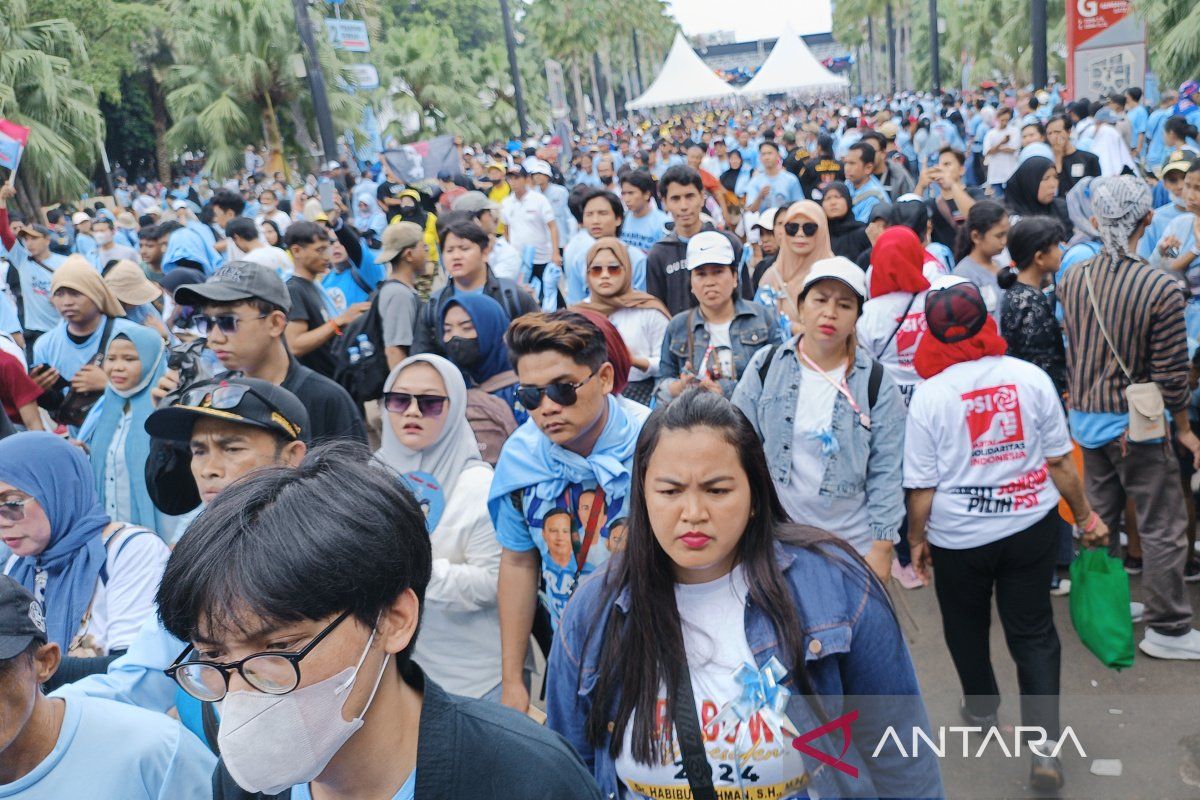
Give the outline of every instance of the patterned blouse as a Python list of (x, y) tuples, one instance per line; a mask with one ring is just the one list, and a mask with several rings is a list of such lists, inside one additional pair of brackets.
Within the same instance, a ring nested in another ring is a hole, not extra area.
[(1001, 304), (1000, 330), (1008, 345), (1008, 355), (1028, 361), (1042, 368), (1050, 377), (1061, 396), (1066, 390), (1066, 357), (1062, 330), (1055, 316), (1052, 304), (1045, 293), (1019, 281), (1007, 290)]

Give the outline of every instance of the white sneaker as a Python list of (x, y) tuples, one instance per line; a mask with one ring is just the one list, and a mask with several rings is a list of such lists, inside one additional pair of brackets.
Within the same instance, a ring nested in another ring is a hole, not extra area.
[(1200, 660), (1200, 630), (1192, 629), (1182, 636), (1175, 637), (1163, 635), (1151, 629), (1146, 629), (1144, 638), (1139, 644), (1139, 649), (1144, 653), (1155, 658), (1179, 660)]
[(1142, 602), (1131, 601), (1130, 606), (1130, 610), (1133, 624), (1139, 623), (1143, 621), (1145, 606)]

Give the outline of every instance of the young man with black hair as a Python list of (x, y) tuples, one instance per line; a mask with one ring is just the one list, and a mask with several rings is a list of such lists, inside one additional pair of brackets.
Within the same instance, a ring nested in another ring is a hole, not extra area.
[[(628, 496), (633, 454), (641, 424), (612, 394), (614, 375), (603, 334), (588, 318), (568, 310), (527, 316), (514, 321), (504, 338), (520, 382), (519, 398), (535, 424), (523, 426), (506, 441), (496, 467), (487, 503), (502, 550), (498, 589), (502, 652), (502, 702), (523, 712), (529, 706), (529, 692), (524, 680), (527, 651), (542, 583), (541, 596), (554, 627), (581, 577), (603, 566), (608, 558), (608, 521), (628, 516)], [(586, 492), (595, 492), (580, 534), (580, 547), (565, 567), (551, 559), (542, 526), (548, 511), (559, 507), (577, 517)], [(571, 464), (570, 478), (554, 464)]]
[[(625, 210), (620, 199), (610, 191), (593, 187), (583, 197), (579, 205), (582, 210), (580, 233), (570, 242), (571, 261), (564, 260), (564, 269), (566, 281), (566, 301), (569, 306), (582, 302), (588, 294), (586, 255), (594, 241), (606, 237), (620, 237), (625, 217)], [(644, 292), (646, 284), (646, 253), (637, 247), (627, 247), (632, 267), (632, 288)]]
[(294, 272), (286, 283), (291, 300), (286, 337), (289, 348), (302, 364), (327, 377), (333, 377), (336, 363), (332, 343), (341, 337), (343, 329), (369, 308), (371, 303), (364, 301), (356, 303), (337, 315), (331, 314), (332, 306), (316, 283), (329, 269), (329, 246), (333, 236), (326, 226), (313, 222), (298, 222), (289, 228), (285, 238), (285, 243), (292, 257)]
[(287, 253), (280, 248), (268, 245), (261, 239), (259, 226), (249, 217), (234, 217), (226, 222), (224, 228), (226, 235), (237, 249), (242, 253), (241, 260), (259, 264), (275, 270), (286, 281), (293, 272), (292, 262)]
[(440, 246), (443, 264), (450, 278), (446, 285), (432, 294), (422, 306), (411, 353), (445, 354), (442, 342), (442, 311), (447, 303), (458, 292), (481, 292), (499, 303), (512, 319), (539, 309), (532, 296), (514, 281), (497, 277), (486, 264), (490, 249), (490, 237), (476, 222), (468, 220), (454, 220), (440, 230)]
[(768, 208), (784, 208), (804, 198), (800, 183), (796, 175), (784, 169), (779, 147), (774, 141), (765, 140), (758, 145), (760, 167), (747, 185), (745, 201), (747, 210), (754, 212)]
[[(987, 197), (980, 187), (967, 187), (963, 181), (966, 159), (965, 153), (946, 145), (939, 153), (937, 165), (923, 170), (913, 191), (926, 199), (933, 225), (931, 240), (950, 248), (954, 247), (958, 229), (964, 222), (967, 214), (976, 202)], [(935, 184), (939, 190), (935, 196), (931, 189)]]
[[(246, 208), (246, 202), (241, 193), (227, 188), (222, 188), (215, 191), (209, 202), (212, 214), (212, 223), (218, 230), (223, 230), (229, 221), (234, 218), (242, 216)], [(222, 253), (225, 263), (241, 259), (242, 253), (233, 242), (227, 238), (218, 241), (214, 247)]]
[(846, 182), (851, 194), (852, 212), (854, 218), (865, 224), (869, 219), (872, 208), (879, 203), (888, 201), (886, 191), (874, 174), (876, 150), (870, 143), (860, 141), (850, 145), (842, 161)]
[(168, 672), (186, 693), (209, 702), (221, 701), (220, 762), (214, 781), (215, 795), (223, 800), (329, 797), (463, 797), (526, 800), (546, 797), (599, 798), (598, 790), (577, 756), (560, 738), (518, 714), (490, 703), (447, 695), (411, 659), (433, 564), (424, 515), (412, 495), (392, 476), (368, 463), (367, 452), (342, 445), (316, 450), (297, 467), (269, 469), (247, 477), (218, 496), (175, 549), (156, 600), (165, 629), (191, 643)]
[(97, 246), (93, 263), (101, 273), (107, 264), (113, 261), (125, 259), (138, 263), (139, 255), (133, 248), (115, 241), (115, 227), (113, 221), (102, 215), (93, 220), (91, 234)]
[(44, 696), (41, 688), (54, 674), (64, 657), (58, 644), (48, 643), (41, 605), (19, 583), (5, 575), (0, 579), (0, 796), (18, 798), (57, 798), (82, 797), (157, 800), (164, 797), (182, 800), (207, 800), (212, 797), (210, 776), (216, 759), (176, 721), (164, 715), (109, 701), (78, 696), (65, 699)]
[(637, 247), (647, 251), (667, 234), (666, 225), (671, 218), (657, 206), (657, 186), (653, 177), (646, 170), (635, 170), (627, 173), (621, 178), (621, 199), (628, 213), (621, 227), (621, 239), (628, 247)]
[(387, 264), (390, 269), (387, 280), (378, 288), (378, 303), (385, 354), (389, 369), (392, 369), (405, 359), (412, 348), (420, 303), (415, 287), (415, 277), (423, 272), (428, 256), (428, 251), (420, 226), (410, 222), (396, 222), (386, 227), (382, 233), (381, 251), (376, 259), (377, 264)]
[(499, 205), (481, 191), (471, 191), (455, 199), (452, 204), (452, 211), (466, 213), (480, 226), (489, 237), (490, 247), (487, 260), (488, 266), (497, 277), (516, 281), (520, 278), (522, 266), (521, 255), (506, 238), (497, 235), (499, 220)]
[(888, 148), (892, 146), (894, 152), (894, 140), (890, 141), (880, 131), (866, 131), (860, 140), (872, 144), (875, 148), (875, 154), (873, 174), (882, 184), (893, 202), (899, 197), (914, 191), (915, 182), (912, 174), (900, 163), (894, 161)]
[[(712, 224), (703, 221), (701, 217), (704, 201), (704, 191), (700, 174), (686, 166), (680, 165), (667, 169), (659, 183), (659, 192), (666, 210), (673, 218), (674, 228), (662, 239), (653, 246), (647, 256), (646, 275), (647, 291), (664, 302), (672, 316), (690, 308), (697, 302), (691, 291), (690, 277), (686, 267), (688, 241), (702, 230), (716, 230)], [(738, 244), (735, 248), (740, 259), (741, 249)]]

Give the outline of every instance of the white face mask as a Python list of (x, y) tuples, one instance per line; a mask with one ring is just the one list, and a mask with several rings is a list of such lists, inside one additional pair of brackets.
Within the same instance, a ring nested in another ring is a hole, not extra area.
[(108, 231), (97, 231), (92, 234), (96, 242), (102, 246), (111, 243), (113, 239), (113, 234)]
[(342, 710), (375, 636), (373, 632), (357, 664), (321, 681), (283, 695), (271, 695), (254, 690), (230, 692), (221, 703), (218, 743), (225, 766), (236, 782), (246, 791), (276, 794), (290, 787), (312, 781), (322, 772), (336, 753), (363, 724), (391, 656), (385, 657), (373, 689), (362, 714), (348, 722), (342, 717)]

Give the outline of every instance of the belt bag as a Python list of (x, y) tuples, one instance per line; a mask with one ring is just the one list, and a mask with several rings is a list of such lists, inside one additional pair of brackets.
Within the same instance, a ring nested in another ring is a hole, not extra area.
[(1132, 383), (1124, 390), (1129, 409), (1127, 439), (1135, 443), (1164, 439), (1167, 433), (1165, 406), (1161, 391), (1157, 383)]

